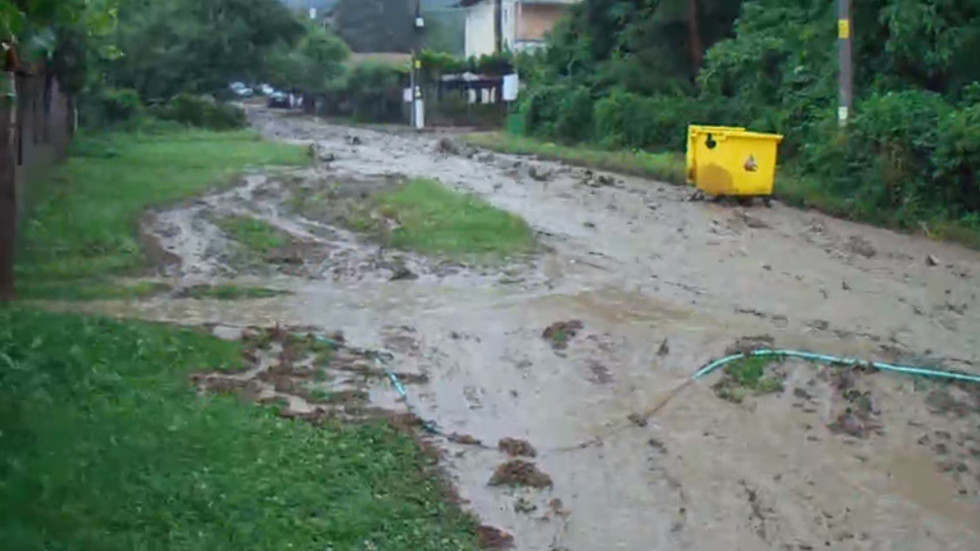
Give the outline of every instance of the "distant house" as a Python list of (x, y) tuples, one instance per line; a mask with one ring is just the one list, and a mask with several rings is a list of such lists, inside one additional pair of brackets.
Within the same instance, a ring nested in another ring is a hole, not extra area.
[(544, 37), (554, 26), (571, 4), (577, 3), (582, 0), (461, 0), (459, 5), (467, 9), (465, 32), (465, 53), (466, 57), (492, 54), (499, 49), (518, 51), (540, 47), (544, 44)]

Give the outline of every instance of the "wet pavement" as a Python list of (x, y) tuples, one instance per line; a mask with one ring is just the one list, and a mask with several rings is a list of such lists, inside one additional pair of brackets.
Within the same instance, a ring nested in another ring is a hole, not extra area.
[[(312, 170), (246, 175), (237, 189), (161, 210), (145, 218), (143, 231), (168, 258), (167, 279), (180, 287), (217, 281), (255, 284), (293, 292), (289, 296), (233, 302), (160, 297), (137, 302), (93, 302), (80, 307), (90, 311), (188, 324), (215, 324), (226, 332), (249, 326), (309, 326), (324, 333), (341, 329), (351, 345), (392, 353), (391, 365), (401, 373), (426, 375), (428, 383), (409, 385), (409, 404), (445, 432), (473, 438), (437, 439), (461, 496), (481, 521), (512, 534), (520, 550), (938, 549), (980, 550), (980, 391), (879, 373), (860, 373), (847, 385), (867, 398), (868, 433), (831, 428), (850, 398), (829, 369), (787, 361), (785, 391), (732, 403), (715, 396), (711, 378), (672, 393), (740, 337), (768, 334), (779, 347), (980, 372), (980, 253), (775, 204), (771, 209), (689, 201), (687, 188), (440, 143), (441, 137), (346, 127), (258, 110), (252, 119), (266, 137), (316, 144), (310, 152), (321, 159)], [(287, 207), (298, 181), (304, 189), (415, 176), (432, 177), (525, 218), (542, 242), (540, 254), (500, 268), (475, 268), (388, 250), (341, 228), (292, 213)], [(271, 223), (294, 239), (299, 261), (266, 272), (241, 269), (210, 217), (224, 214), (249, 215)], [(497, 467), (515, 458), (496, 447), (502, 438), (524, 439), (535, 448), (535, 457), (521, 457), (552, 480), (541, 488), (488, 485)], [(391, 386), (379, 379), (369, 389), (372, 402), (402, 409)], [(582, 322), (559, 346), (541, 335), (554, 322)], [(388, 281), (405, 265), (418, 279)]]

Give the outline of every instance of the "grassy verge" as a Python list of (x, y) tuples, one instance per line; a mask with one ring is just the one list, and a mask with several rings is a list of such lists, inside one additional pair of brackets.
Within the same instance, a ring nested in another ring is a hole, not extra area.
[[(464, 139), (472, 145), (510, 154), (537, 155), (546, 159), (562, 161), (573, 165), (590, 167), (655, 179), (676, 184), (683, 184), (686, 180), (684, 158), (679, 154), (604, 150), (586, 146), (568, 146), (545, 142), (530, 137), (501, 132), (468, 134)], [(778, 173), (773, 196), (789, 205), (804, 208), (812, 208), (836, 217), (914, 233), (922, 233), (931, 238), (953, 241), (980, 250), (980, 226), (946, 218), (940, 215), (922, 221), (914, 228), (887, 218), (870, 219), (861, 214), (856, 200), (836, 195), (816, 178), (798, 174), (791, 170), (784, 170)]]
[(510, 154), (527, 155), (536, 155), (545, 159), (561, 161), (574, 165), (594, 168), (655, 179), (675, 184), (683, 184), (686, 180), (686, 169), (684, 156), (672, 153), (651, 153), (640, 151), (606, 150), (583, 146), (569, 146), (541, 141), (533, 138), (502, 132), (471, 133), (463, 139), (472, 145)]
[(390, 234), (391, 246), (430, 254), (489, 259), (531, 252), (535, 246), (535, 239), (529, 226), (519, 217), (497, 208), (475, 196), (450, 190), (433, 180), (415, 179), (391, 192), (383, 193), (376, 197), (380, 211), (384, 216), (398, 221), (399, 227)]
[(980, 226), (957, 220), (953, 220), (938, 214), (927, 219), (922, 220), (912, 227), (895, 219), (893, 212), (878, 212), (869, 219), (866, 209), (862, 210), (858, 200), (833, 194), (814, 177), (797, 174), (790, 170), (785, 170), (777, 175), (774, 191), (774, 196), (789, 205), (801, 208), (812, 208), (836, 217), (875, 225), (916, 234), (923, 234), (931, 238), (956, 242), (975, 249), (980, 249)]
[(213, 187), (229, 182), (232, 175), (248, 168), (270, 165), (298, 165), (309, 161), (301, 147), (264, 142), (251, 132), (220, 133), (197, 131), (182, 131), (154, 136), (121, 133), (79, 137), (69, 160), (42, 179), (31, 183), (30, 217), (23, 225), (17, 267), (18, 280), (22, 282), (21, 292), (34, 298), (65, 298), (65, 294), (55, 291), (72, 285), (54, 285), (51, 281), (74, 281), (77, 286), (90, 286), (82, 295), (99, 295), (99, 288), (109, 276), (136, 273), (147, 265), (137, 235), (137, 219), (148, 207), (175, 201), (201, 193)]
[(247, 405), (230, 396), (198, 397), (186, 379), (194, 369), (238, 369), (242, 352), (238, 345), (191, 331), (162, 326), (8, 308), (0, 310), (0, 532), (8, 549), (199, 550), (333, 549), (338, 550), (388, 549), (441, 550), (473, 549), (473, 522), (447, 502), (430, 464), (414, 441), (382, 424), (320, 427), (277, 418), (268, 409)]

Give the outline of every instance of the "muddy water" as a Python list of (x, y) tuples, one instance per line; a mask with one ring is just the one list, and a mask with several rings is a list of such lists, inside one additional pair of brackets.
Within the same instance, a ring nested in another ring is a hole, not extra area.
[[(888, 375), (868, 375), (859, 382), (870, 395), (879, 431), (861, 439), (829, 430), (840, 404), (824, 373), (807, 364), (787, 364), (787, 391), (734, 404), (720, 400), (707, 383), (688, 386), (642, 427), (627, 418), (660, 404), (698, 368), (741, 336), (769, 334), (778, 346), (881, 359), (917, 361), (980, 373), (980, 256), (976, 252), (775, 205), (769, 209), (686, 202), (689, 190), (634, 178), (613, 177), (613, 185), (593, 187), (583, 169), (483, 152), (441, 153), (435, 137), (346, 128), (258, 111), (254, 122), (268, 137), (316, 143), (335, 158), (315, 169), (322, 182), (393, 175), (434, 177), (525, 217), (547, 249), (534, 261), (500, 271), (443, 270), (424, 259), (402, 255), (420, 279), (392, 282), (386, 253), (337, 228), (317, 225), (282, 212), (276, 176), (250, 175), (238, 190), (159, 214), (154, 233), (183, 262), (172, 276), (182, 283), (232, 276), (220, 253), (223, 237), (200, 220), (203, 211), (244, 213), (267, 220), (302, 241), (333, 251), (294, 275), (255, 275), (238, 280), (291, 290), (291, 296), (232, 303), (161, 298), (135, 303), (95, 303), (84, 306), (94, 311), (192, 324), (219, 323), (229, 326), (299, 324), (344, 331), (349, 343), (393, 352), (399, 371), (428, 374), (430, 383), (409, 389), (412, 406), (447, 432), (473, 435), (487, 447), (443, 443), (450, 471), (469, 507), (485, 522), (513, 533), (520, 550), (910, 549), (980, 549), (980, 437), (980, 408), (943, 413), (925, 404), (931, 385)], [(486, 485), (495, 467), (509, 458), (493, 448), (500, 437), (526, 438), (537, 450), (536, 465), (554, 480), (551, 490), (507, 489)], [(540, 335), (553, 321), (580, 319), (585, 327), (558, 351)], [(953, 388), (955, 402), (973, 407), (975, 397)]]

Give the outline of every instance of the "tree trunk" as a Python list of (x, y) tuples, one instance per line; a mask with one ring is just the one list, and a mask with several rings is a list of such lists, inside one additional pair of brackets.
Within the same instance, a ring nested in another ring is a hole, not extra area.
[(687, 18), (691, 64), (692, 76), (696, 78), (701, 66), (704, 54), (699, 22), (699, 13), (698, 0), (687, 0)]

